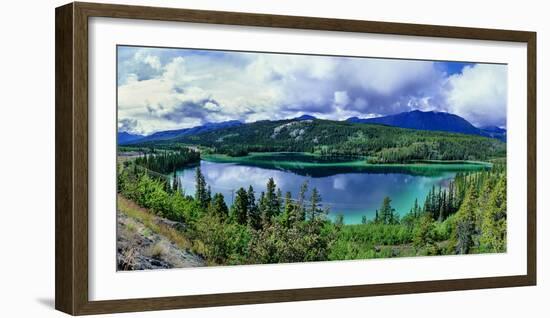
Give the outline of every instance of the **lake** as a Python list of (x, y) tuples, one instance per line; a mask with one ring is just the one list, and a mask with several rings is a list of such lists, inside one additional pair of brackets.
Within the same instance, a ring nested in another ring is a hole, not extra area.
[[(301, 186), (307, 180), (310, 191), (315, 186), (321, 194), (323, 206), (330, 209), (329, 217), (333, 219), (339, 214), (343, 215), (345, 224), (360, 224), (363, 215), (372, 220), (375, 214), (375, 210), (379, 209), (384, 197), (389, 196), (392, 200), (392, 206), (401, 215), (406, 214), (414, 204), (415, 198), (422, 205), (426, 196), (432, 187), (446, 187), (457, 172), (487, 169), (490, 165), (485, 163), (467, 162), (421, 162), (409, 164), (366, 164), (364, 160), (337, 157), (325, 158), (308, 154), (274, 153), (262, 154), (258, 153), (236, 158), (218, 155), (205, 156), (200, 165), (206, 181), (211, 187), (213, 193), (219, 192), (223, 194), (227, 204), (231, 205), (236, 191), (241, 187), (246, 189), (252, 184), (258, 198), (261, 191), (265, 191), (267, 181), (271, 176), (284, 195), (289, 190), (295, 199)], [(176, 171), (187, 195), (194, 195), (195, 179), (195, 166)]]

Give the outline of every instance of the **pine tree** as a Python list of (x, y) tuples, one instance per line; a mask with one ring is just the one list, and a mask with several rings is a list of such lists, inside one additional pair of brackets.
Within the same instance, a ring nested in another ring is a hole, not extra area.
[(247, 224), (247, 218), (249, 202), (248, 201), (248, 195), (245, 189), (241, 187), (237, 190), (236, 195), (235, 202), (232, 210), (233, 214), (232, 214), (234, 221), (239, 224), (243, 225)]
[(207, 187), (207, 189), (205, 199), (207, 203), (211, 202), (212, 198), (211, 192), (211, 188), (209, 184)]
[(418, 225), (414, 227), (413, 234), (413, 245), (417, 251), (423, 248), (433, 246), (434, 244), (434, 225), (433, 220), (430, 213), (425, 213), (420, 217)]
[(195, 200), (198, 201), (201, 206), (201, 207), (206, 208), (210, 202), (210, 198), (208, 197), (207, 186), (203, 175), (201, 171), (200, 167), (197, 167), (195, 172), (195, 185), (196, 189), (195, 196)]
[(173, 193), (177, 193), (181, 191), (180, 186), (179, 178), (176, 173), (176, 170), (173, 171), (172, 181), (171, 190), (166, 192)]
[(276, 194), (277, 200), (277, 208), (276, 215), (280, 215), (284, 207), (283, 204), (283, 197), (282, 192), (280, 188), (277, 188)]
[(502, 175), (490, 195), (487, 206), (483, 213), (482, 219), (480, 243), (483, 250), (494, 252), (506, 252), (507, 220), (507, 210), (506, 187), (506, 177)]
[(320, 194), (317, 189), (317, 188), (313, 187), (312, 192), (310, 200), (310, 211), (309, 209), (310, 220), (314, 220), (318, 219), (323, 212), (322, 206), (321, 203), (322, 199)]
[(397, 223), (397, 219), (395, 215), (395, 211), (396, 210), (391, 207), (391, 200), (389, 197), (385, 197), (383, 200), (378, 217), (380, 222), (380, 223), (387, 224), (393, 224)]
[(296, 219), (296, 212), (295, 205), (292, 201), (291, 192), (286, 192), (285, 196), (284, 209), (281, 220), (282, 220), (282, 224), (286, 227), (290, 227), (295, 223)]
[(430, 200), (430, 204), (431, 208), (430, 211), (432, 218), (434, 218), (435, 219), (437, 217), (436, 212), (438, 212), (438, 200), (435, 188), (435, 185), (433, 185), (432, 188)]
[(455, 223), (455, 227), (451, 236), (452, 242), (455, 248), (455, 252), (459, 254), (468, 254), (473, 246), (474, 245), (475, 223), (475, 211), (477, 207), (477, 199), (476, 194), (477, 192), (474, 184), (472, 184), (467, 191), (463, 201), (456, 215)]
[(301, 222), (305, 220), (306, 208), (306, 201), (305, 203), (306, 198), (306, 194), (308, 190), (308, 182), (307, 180), (301, 185), (298, 200), (298, 206), (296, 216), (297, 221)]
[(268, 210), (269, 210), (268, 204), (268, 200), (266, 199), (265, 192), (261, 191), (258, 202), (259, 211), (262, 227), (265, 227), (269, 226), (270, 222), (269, 214)]
[(254, 188), (250, 185), (247, 193), (248, 205), (247, 209), (248, 215), (248, 222), (249, 226), (256, 230), (260, 229), (261, 225), (261, 217), (259, 209), (256, 203)]
[(276, 191), (276, 185), (273, 178), (269, 178), (267, 183), (265, 195), (263, 204), (264, 206), (263, 210), (264, 214), (264, 219), (265, 223), (270, 223), (272, 218), (278, 215), (280, 210), (279, 201)]
[(439, 212), (438, 221), (441, 222), (446, 218), (446, 209), (447, 205), (446, 201), (447, 201), (446, 195), (446, 191), (445, 190), (441, 191), (440, 189), (440, 198), (441, 196), (440, 203)]
[(455, 206), (454, 195), (455, 197), (454, 190), (455, 188), (454, 183), (452, 180), (449, 185), (448, 196), (448, 206), (446, 216), (448, 216), (455, 212)]
[(424, 205), (423, 211), (426, 213), (431, 213), (432, 209), (431, 203), (432, 201), (432, 190), (430, 190), (427, 195), (425, 200)]
[(228, 208), (224, 200), (224, 196), (220, 193), (216, 193), (213, 197), (212, 202), (209, 208), (212, 215), (217, 215), (220, 219), (225, 220), (228, 218), (228, 214), (229, 214)]
[(415, 197), (414, 205), (412, 211), (411, 211), (414, 218), (417, 218), (419, 216), (420, 212), (420, 208), (418, 203), (418, 199), (416, 198)]

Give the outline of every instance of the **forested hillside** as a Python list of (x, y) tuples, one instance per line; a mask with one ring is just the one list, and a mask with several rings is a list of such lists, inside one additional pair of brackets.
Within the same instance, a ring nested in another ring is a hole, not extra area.
[(178, 138), (141, 145), (157, 147), (177, 143), (198, 145), (210, 148), (212, 152), (238, 156), (245, 155), (250, 152), (310, 152), (330, 156), (363, 156), (373, 163), (401, 163), (419, 160), (485, 160), (506, 155), (506, 144), (496, 139), (463, 134), (406, 129), (373, 124), (354, 123), (314, 119), (297, 121), (290, 120), (274, 121), (263, 121), (212, 131), (197, 135)]

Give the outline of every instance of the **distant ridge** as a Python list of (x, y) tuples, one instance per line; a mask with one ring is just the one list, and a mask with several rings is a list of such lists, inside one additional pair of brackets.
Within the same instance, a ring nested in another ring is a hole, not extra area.
[(159, 131), (147, 136), (140, 136), (137, 138), (133, 138), (123, 137), (121, 142), (121, 134), (128, 134), (126, 133), (119, 133), (119, 145), (125, 145), (153, 141), (166, 140), (185, 136), (189, 136), (225, 128), (235, 127), (244, 124), (237, 120), (232, 120), (216, 123), (206, 123), (202, 125), (194, 127), (175, 130)]
[(302, 115), (298, 117), (291, 119), (294, 120), (300, 121), (307, 120), (313, 120), (317, 119), (316, 117), (309, 115), (305, 114), (303, 115)]
[(127, 144), (140, 139), (144, 137), (143, 135), (133, 134), (126, 132), (118, 132), (117, 137), (119, 146), (120, 145), (122, 145)]
[(444, 112), (426, 111), (415, 110), (413, 111), (400, 113), (398, 114), (380, 117), (363, 119), (355, 117), (349, 118), (345, 121), (355, 123), (380, 124), (397, 127), (421, 130), (450, 132), (466, 134), (477, 135), (494, 138), (505, 141), (506, 137), (506, 130), (497, 127), (493, 127), (489, 130), (478, 128), (473, 125), (465, 119), (457, 115)]

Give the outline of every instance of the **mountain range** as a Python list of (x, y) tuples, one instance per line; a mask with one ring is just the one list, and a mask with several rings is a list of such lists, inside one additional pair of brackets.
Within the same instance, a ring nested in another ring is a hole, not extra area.
[(477, 128), (465, 119), (457, 115), (443, 112), (425, 111), (414, 110), (414, 111), (400, 113), (398, 114), (379, 117), (362, 119), (357, 117), (350, 117), (345, 121), (353, 123), (379, 124), (396, 127), (420, 130), (449, 132), (476, 135), (498, 139), (502, 141), (506, 141), (506, 130), (498, 127), (491, 127)]
[[(373, 118), (366, 118), (350, 117), (344, 122), (360, 124), (375, 124), (410, 129), (430, 131), (438, 131), (482, 136), (497, 139), (506, 142), (506, 130), (498, 127), (476, 127), (465, 119), (457, 115), (443, 112), (425, 111), (414, 110), (397, 114)], [(175, 139), (180, 139), (184, 137), (197, 135), (218, 130), (253, 124), (254, 123), (246, 124), (236, 120), (215, 123), (207, 123), (196, 127), (173, 130), (160, 131), (146, 136), (124, 132), (118, 132), (118, 145), (127, 145)], [(308, 114), (297, 117), (285, 121), (297, 121), (314, 120), (317, 118)]]

